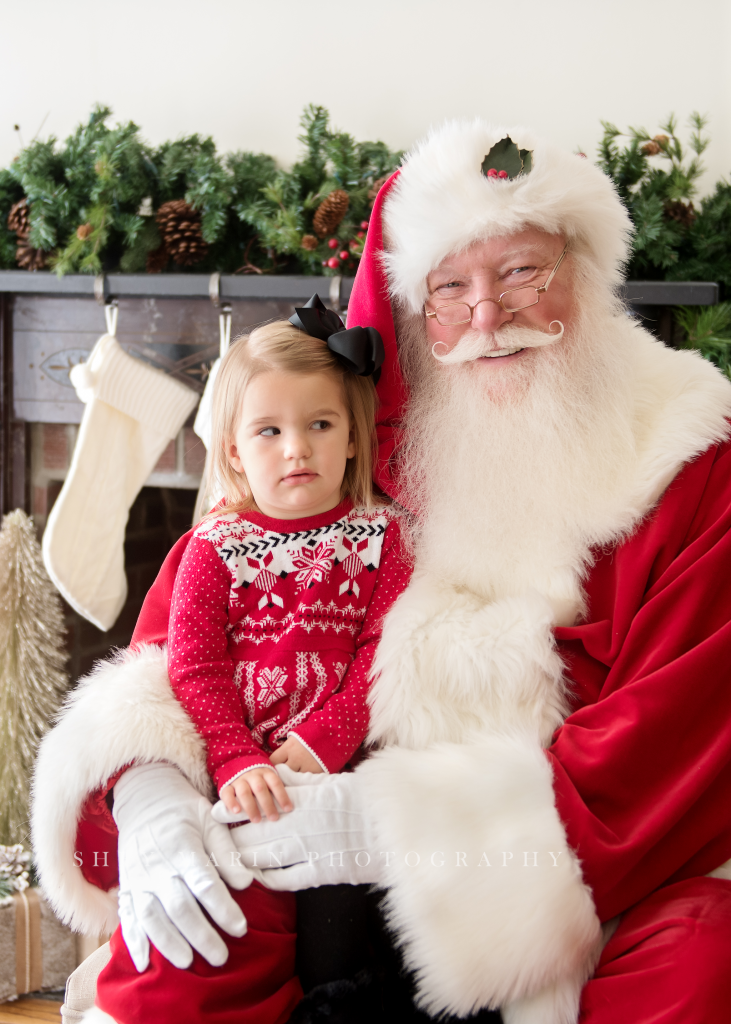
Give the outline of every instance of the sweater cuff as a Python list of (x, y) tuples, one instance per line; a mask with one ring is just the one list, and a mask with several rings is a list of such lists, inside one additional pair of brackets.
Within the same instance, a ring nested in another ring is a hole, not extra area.
[(338, 773), (350, 759), (360, 744), (350, 740), (347, 746), (338, 743), (337, 731), (326, 732), (313, 721), (305, 722), (289, 731), (288, 735), (294, 735), (316, 759), (328, 773)]
[(293, 730), (286, 735), (295, 737), (298, 741), (310, 754), (318, 763), (325, 773), (330, 774), (330, 772), (327, 766), (316, 751), (313, 749), (297, 731)]
[(273, 764), (265, 755), (257, 754), (238, 757), (228, 762), (216, 771), (214, 775), (214, 782), (219, 795), (221, 790), (241, 775), (254, 768), (265, 767), (275, 770)]

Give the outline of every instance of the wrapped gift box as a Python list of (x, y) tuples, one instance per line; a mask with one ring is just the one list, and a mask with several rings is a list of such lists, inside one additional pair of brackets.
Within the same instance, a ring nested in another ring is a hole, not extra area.
[(0, 1003), (29, 992), (63, 988), (68, 977), (77, 965), (77, 937), (56, 918), (42, 894), (35, 888), (28, 888), (21, 892), (17, 892), (0, 906)]

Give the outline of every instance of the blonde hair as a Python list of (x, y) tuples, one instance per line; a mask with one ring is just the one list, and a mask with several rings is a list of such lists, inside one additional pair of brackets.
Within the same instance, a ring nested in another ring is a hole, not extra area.
[(371, 507), (374, 503), (372, 469), (376, 447), (375, 422), (376, 394), (372, 378), (355, 375), (329, 350), (326, 343), (305, 333), (286, 321), (278, 321), (264, 325), (235, 340), (221, 362), (214, 388), (212, 411), (212, 430), (209, 475), (209, 492), (214, 481), (223, 489), (227, 512), (244, 512), (256, 506), (244, 473), (237, 472), (230, 463), (226, 450), (235, 433), (242, 411), (244, 395), (249, 384), (259, 375), (273, 371), (303, 375), (325, 374), (339, 383), (344, 403), (349, 412), (356, 454), (347, 461), (341, 492), (341, 500), (349, 496), (355, 506)]

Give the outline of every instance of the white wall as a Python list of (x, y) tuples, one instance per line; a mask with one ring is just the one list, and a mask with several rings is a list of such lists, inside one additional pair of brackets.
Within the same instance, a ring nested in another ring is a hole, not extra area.
[(307, 101), (327, 105), (335, 124), (361, 139), (381, 138), (393, 147), (407, 147), (432, 124), (448, 117), (482, 115), (504, 123), (527, 122), (572, 150), (580, 145), (593, 159), (602, 119), (654, 129), (671, 110), (684, 122), (694, 108), (710, 115), (711, 149), (707, 152), (705, 187), (731, 170), (731, 5), (725, 0), (495, 0), (220, 0), (0, 0), (0, 163), (7, 164), (20, 146), (12, 124), (19, 123), (26, 143), (46, 118), (40, 133), (65, 137), (98, 100), (111, 105), (118, 119), (134, 119), (152, 143), (192, 131), (213, 135), (222, 150), (241, 148), (268, 151), (287, 163), (297, 156), (298, 116)]

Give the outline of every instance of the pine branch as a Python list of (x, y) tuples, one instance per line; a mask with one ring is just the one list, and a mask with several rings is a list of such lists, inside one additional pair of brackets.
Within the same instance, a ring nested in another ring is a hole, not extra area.
[(318, 183), (324, 175), (326, 162), (325, 145), (329, 135), (329, 114), (325, 107), (309, 104), (304, 110), (300, 120), (300, 125), (303, 131), (298, 137), (298, 141), (306, 147), (307, 155), (304, 161), (297, 166), (297, 172), (308, 185), (308, 189), (316, 189)]
[(127, 273), (140, 273), (146, 270), (148, 255), (160, 247), (162, 240), (158, 227), (153, 217), (140, 218), (142, 225), (120, 260), (120, 271)]
[(731, 379), (731, 302), (724, 302), (714, 306), (698, 307), (678, 307), (675, 311), (675, 319), (685, 333), (684, 347), (700, 351), (703, 356), (721, 369)]
[(681, 263), (688, 265), (688, 253), (695, 214), (691, 199), (697, 192), (697, 182), (704, 169), (699, 156), (709, 144), (703, 133), (707, 121), (695, 112), (688, 121), (692, 130), (690, 148), (694, 155), (688, 160), (677, 132), (677, 119), (671, 114), (661, 126), (661, 133), (652, 137), (644, 127), (628, 129), (626, 146), (622, 147), (617, 143), (622, 133), (611, 123), (603, 121), (604, 134), (599, 147), (599, 165), (612, 179), (633, 220), (635, 231), (631, 273), (648, 273), (652, 276), (677, 277)]

